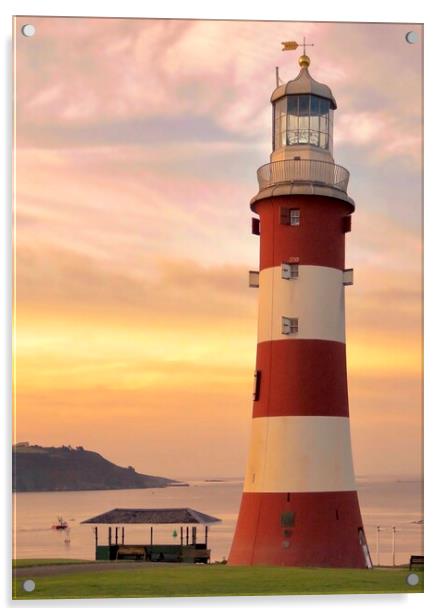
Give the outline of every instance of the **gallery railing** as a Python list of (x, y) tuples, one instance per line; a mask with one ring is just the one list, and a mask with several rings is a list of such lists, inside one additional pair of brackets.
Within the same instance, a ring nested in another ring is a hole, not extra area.
[(260, 190), (273, 186), (280, 183), (309, 183), (332, 187), (346, 193), (349, 179), (349, 171), (343, 167), (330, 162), (318, 160), (302, 159), (299, 160), (291, 159), (287, 160), (277, 161), (261, 166), (257, 172), (259, 187)]

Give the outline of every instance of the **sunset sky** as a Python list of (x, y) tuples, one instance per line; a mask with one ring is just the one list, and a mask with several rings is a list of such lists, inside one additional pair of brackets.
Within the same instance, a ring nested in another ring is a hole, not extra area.
[[(241, 476), (244, 471), (250, 426), (257, 323), (257, 292), (248, 288), (248, 269), (258, 269), (259, 238), (250, 234), (250, 199), (257, 191), (256, 168), (268, 162), (271, 149), (271, 93), (275, 86), (274, 66), (278, 65), (284, 82), (298, 75), (297, 53), (281, 53), (281, 41), (306, 38), (316, 46), (309, 48), (312, 77), (331, 86), (339, 108), (335, 111), (334, 158), (351, 172), (349, 193), (356, 203), (352, 232), (347, 235), (347, 266), (355, 269), (355, 285), (346, 289), (348, 374), (354, 463), (357, 474), (416, 475), (421, 472), (421, 351), (422, 29), (415, 45), (405, 43), (408, 25), (57, 18), (17, 18), (16, 63), (16, 429), (14, 440), (50, 445), (83, 445), (122, 465), (132, 464), (140, 472), (177, 477)], [(26, 39), (19, 32), (25, 22), (36, 25), (36, 36)]]

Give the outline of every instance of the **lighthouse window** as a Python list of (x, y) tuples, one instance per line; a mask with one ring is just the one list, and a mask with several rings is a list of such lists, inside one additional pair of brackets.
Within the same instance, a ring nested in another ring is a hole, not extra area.
[(302, 94), (304, 95), (288, 95), (275, 102), (273, 109), (273, 148), (277, 149), (281, 147), (306, 144), (326, 149), (331, 149), (332, 116), (333, 112), (330, 108), (330, 101), (314, 95)]
[(293, 226), (299, 226), (300, 222), (300, 210), (298, 209), (290, 209), (290, 225)]
[(299, 98), (299, 110), (298, 117), (299, 125), (298, 136), (297, 134), (299, 144), (305, 144), (309, 143), (309, 105), (310, 97), (307, 95), (300, 95)]
[(320, 111), (320, 98), (312, 96), (311, 98), (310, 113), (310, 129), (316, 131), (320, 131), (320, 123), (319, 119)]
[(281, 274), (283, 279), (287, 279), (288, 280), (298, 278), (298, 274), (299, 268), (297, 263), (282, 263), (281, 268)]
[(298, 332), (298, 318), (292, 318), (283, 316), (282, 319), (282, 334), (286, 335), (290, 335), (294, 334)]
[(258, 402), (260, 394), (261, 378), (261, 372), (262, 371), (258, 370), (254, 372), (254, 385), (253, 400)]
[(259, 288), (259, 271), (249, 271), (249, 287), (252, 288)]
[(295, 513), (290, 511), (285, 512), (281, 513), (281, 526), (284, 527), (293, 527), (295, 523)]
[(300, 209), (294, 209), (282, 207), (280, 209), (280, 224), (295, 226), (299, 226), (300, 222)]
[(353, 269), (344, 269), (343, 274), (343, 283), (345, 286), (352, 285), (353, 285)]
[(274, 106), (274, 149), (286, 145), (286, 132), (287, 128), (286, 124), (287, 108), (287, 98), (285, 97), (276, 102)]

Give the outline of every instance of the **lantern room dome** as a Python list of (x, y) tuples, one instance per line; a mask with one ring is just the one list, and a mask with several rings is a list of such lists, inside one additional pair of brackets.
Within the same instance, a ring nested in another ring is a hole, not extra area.
[(272, 103), (285, 96), (290, 95), (309, 94), (328, 99), (331, 103), (331, 109), (336, 109), (337, 107), (336, 101), (331, 90), (328, 86), (313, 79), (309, 72), (308, 67), (310, 63), (308, 56), (303, 55), (300, 59), (301, 70), (296, 78), (285, 83), (277, 87), (273, 92), (271, 98)]

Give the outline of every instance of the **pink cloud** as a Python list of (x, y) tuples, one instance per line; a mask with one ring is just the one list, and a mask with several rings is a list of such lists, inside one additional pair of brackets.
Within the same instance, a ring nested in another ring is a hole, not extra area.
[(313, 77), (330, 85), (338, 101), (336, 117), (336, 145), (348, 143), (366, 146), (378, 160), (384, 157), (412, 158), (415, 163), (420, 151), (422, 81), (420, 44), (408, 46), (403, 39), (407, 26), (379, 24), (307, 24), (292, 22), (258, 22), (185, 20), (146, 20), (35, 18), (38, 36), (31, 41), (18, 36), (17, 79), (18, 123), (33, 128), (46, 124), (80, 127), (84, 134), (88, 123), (111, 122), (143, 117), (180, 117), (183, 123), (189, 116), (207, 116), (219, 127), (242, 138), (269, 139), (271, 116), (269, 98), (274, 85), (274, 65), (279, 64), (281, 77), (287, 81), (298, 73), (296, 54), (280, 52), (280, 41), (288, 38), (301, 40), (304, 35), (316, 45), (308, 50), (312, 58), (311, 72)]
[[(143, 148), (106, 148), (98, 150), (19, 150), (17, 157), (17, 245), (33, 244), (38, 240), (69, 248), (74, 252), (92, 256), (99, 260), (112, 263), (118, 268), (149, 273), (152, 269), (152, 257), (157, 254), (186, 255), (206, 263), (233, 262), (255, 265), (257, 258), (257, 245), (250, 233), (248, 201), (253, 191), (238, 182), (176, 173), (167, 165), (163, 171), (152, 170)], [(206, 246), (213, 246), (213, 250), (208, 251)], [(214, 237), (218, 247), (214, 247)]]

